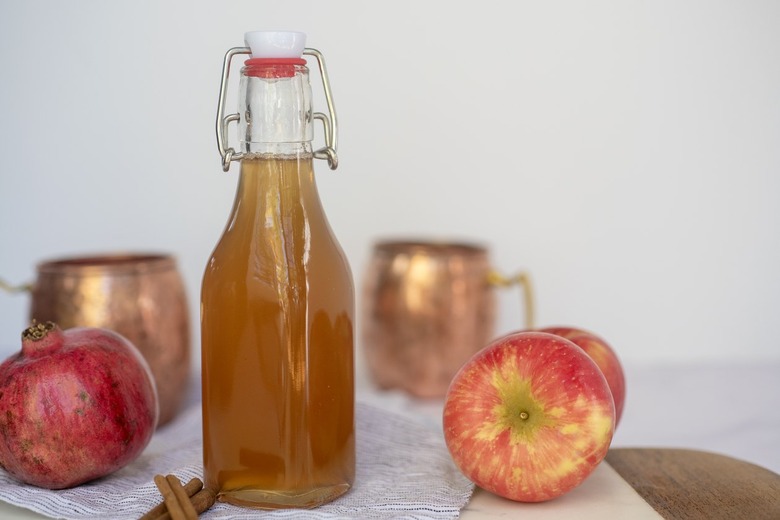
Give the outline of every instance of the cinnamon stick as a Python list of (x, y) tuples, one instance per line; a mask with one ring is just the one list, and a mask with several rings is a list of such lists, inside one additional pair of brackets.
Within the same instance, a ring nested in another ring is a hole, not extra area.
[(197, 520), (198, 514), (190, 501), (190, 497), (186, 493), (181, 483), (177, 477), (169, 474), (166, 479), (174, 494), (178, 503), (183, 511), (185, 520)]
[(216, 493), (210, 489), (204, 488), (197, 493), (191, 498), (193, 507), (198, 514), (202, 513), (211, 507), (215, 503), (216, 499)]
[(156, 475), (153, 480), (164, 499), (164, 502), (170, 515), (172, 520), (189, 520), (186, 515), (167, 479), (161, 475)]
[[(202, 489), (190, 498), (192, 505), (197, 514), (201, 514), (211, 507), (216, 502), (216, 494), (211, 490), (207, 488)], [(153, 520), (173, 520), (172, 516), (166, 510), (159, 516), (154, 518)]]
[[(167, 513), (167, 508), (165, 502), (163, 501), (152, 509), (142, 516), (139, 520), (156, 520), (163, 514)], [(203, 482), (197, 478), (193, 478), (183, 487), (188, 497), (191, 497), (200, 491), (203, 486)]]

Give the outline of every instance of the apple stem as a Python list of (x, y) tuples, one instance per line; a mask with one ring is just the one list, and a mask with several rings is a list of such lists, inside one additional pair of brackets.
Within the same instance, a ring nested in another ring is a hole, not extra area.
[(530, 417), (529, 416), (528, 412), (525, 411), (521, 411), (519, 415), (520, 419), (525, 420), (526, 420)]

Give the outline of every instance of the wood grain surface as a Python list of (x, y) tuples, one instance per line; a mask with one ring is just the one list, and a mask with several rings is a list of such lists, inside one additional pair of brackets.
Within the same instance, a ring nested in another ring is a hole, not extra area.
[(780, 475), (756, 465), (718, 454), (686, 449), (619, 448), (610, 450), (606, 458), (610, 466), (639, 493), (641, 497), (666, 519), (673, 520), (701, 519), (712, 520), (726, 519), (765, 520), (780, 520)]

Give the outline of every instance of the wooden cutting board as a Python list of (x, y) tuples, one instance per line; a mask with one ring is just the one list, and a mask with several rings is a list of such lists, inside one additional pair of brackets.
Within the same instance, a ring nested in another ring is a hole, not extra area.
[(610, 450), (606, 458), (609, 465), (651, 506), (664, 518), (677, 520), (698, 519), (715, 520), (719, 519), (780, 520), (780, 475), (759, 466), (719, 454), (683, 449), (620, 448)]

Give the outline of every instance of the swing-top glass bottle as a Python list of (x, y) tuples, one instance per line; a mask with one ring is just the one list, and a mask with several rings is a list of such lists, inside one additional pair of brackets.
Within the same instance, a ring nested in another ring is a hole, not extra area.
[[(338, 497), (353, 485), (355, 467), (353, 346), (354, 288), (348, 263), (330, 228), (320, 202), (313, 173), (313, 158), (326, 158), (332, 169), (337, 165), (335, 114), (322, 56), (313, 49), (304, 49), (302, 33), (262, 33), (246, 33), (247, 47), (231, 49), (225, 57), (217, 123), (218, 144), (226, 172), (233, 160), (240, 160), (241, 168), (235, 201), (226, 227), (207, 265), (203, 279), (201, 298), (204, 482), (222, 501), (257, 508), (313, 507)], [(238, 114), (223, 115), (231, 57), (252, 52), (241, 71)], [(309, 73), (302, 55), (317, 57), (330, 115), (313, 113)], [(312, 151), (313, 120), (324, 122), (326, 147)], [(227, 125), (237, 121), (240, 145), (239, 153), (227, 146)]]

